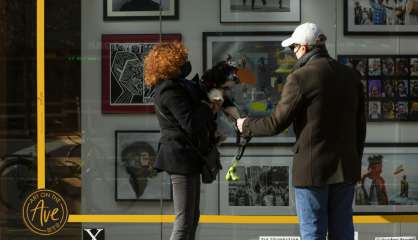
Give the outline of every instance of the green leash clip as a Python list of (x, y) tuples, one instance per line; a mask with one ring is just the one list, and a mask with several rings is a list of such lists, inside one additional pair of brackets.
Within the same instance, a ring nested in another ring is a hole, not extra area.
[(249, 142), (251, 138), (252, 137), (246, 137), (242, 143), (240, 140), (237, 140), (240, 146), (236, 155), (231, 165), (228, 169), (227, 173), (225, 177), (226, 181), (237, 181), (241, 178), (237, 175), (236, 170), (236, 168), (245, 150), (246, 146)]
[(226, 181), (237, 181), (241, 178), (236, 174), (236, 167), (238, 163), (238, 161), (235, 157), (231, 165), (228, 169), (227, 173), (225, 177)]

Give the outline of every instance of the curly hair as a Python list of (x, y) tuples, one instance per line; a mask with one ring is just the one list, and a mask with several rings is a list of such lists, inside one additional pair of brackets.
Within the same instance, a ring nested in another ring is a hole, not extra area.
[(146, 57), (144, 63), (144, 76), (145, 84), (151, 86), (155, 85), (161, 81), (178, 77), (181, 72), (180, 67), (186, 62), (187, 58), (187, 50), (182, 43), (178, 42), (171, 42), (169, 43), (164, 43), (158, 44), (152, 48)]

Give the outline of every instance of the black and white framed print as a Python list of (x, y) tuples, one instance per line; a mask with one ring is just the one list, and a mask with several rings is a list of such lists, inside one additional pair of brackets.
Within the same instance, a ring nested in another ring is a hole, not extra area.
[(116, 183), (115, 198), (117, 201), (126, 200), (136, 201), (143, 200), (171, 200), (172, 198), (170, 179), (167, 173), (163, 172), (157, 172), (153, 167), (157, 153), (158, 142), (160, 137), (160, 132), (156, 131), (115, 131), (115, 176)]
[(418, 34), (418, 1), (414, 0), (344, 0), (344, 33), (347, 35), (407, 35)]
[(145, 85), (144, 82), (143, 70), (145, 57), (152, 48), (161, 41), (163, 42), (172, 41), (181, 41), (181, 34), (165, 34), (161, 35), (157, 34), (111, 34), (102, 36), (102, 113), (145, 113), (154, 112), (154, 106), (152, 102), (152, 98), (154, 94), (154, 88)]
[[(236, 181), (225, 181), (225, 175), (228, 168), (224, 168), (220, 173), (220, 210), (221, 214), (252, 215), (294, 215), (294, 207), (293, 188), (291, 182), (291, 175), (292, 155), (286, 155), (265, 156), (259, 155), (244, 155), (236, 169), (236, 173), (240, 179)], [(222, 162), (226, 165), (231, 164), (234, 156), (222, 156)]]
[(160, 17), (165, 20), (174, 20), (179, 18), (179, 12), (178, 0), (103, 0), (104, 12), (104, 20), (158, 20)]
[(300, 22), (301, 17), (301, 4), (300, 0), (250, 0), (220, 0), (220, 18), (221, 23), (238, 22), (271, 22)]

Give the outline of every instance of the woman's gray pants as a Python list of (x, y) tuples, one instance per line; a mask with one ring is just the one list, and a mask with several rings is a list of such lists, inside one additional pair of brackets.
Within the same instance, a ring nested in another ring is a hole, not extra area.
[(188, 175), (182, 175), (172, 174), (171, 178), (173, 190), (173, 196), (174, 210), (176, 217), (174, 224), (173, 229), (170, 240), (194, 240), (196, 231), (198, 225), (200, 213), (199, 209), (200, 193), (200, 174)]

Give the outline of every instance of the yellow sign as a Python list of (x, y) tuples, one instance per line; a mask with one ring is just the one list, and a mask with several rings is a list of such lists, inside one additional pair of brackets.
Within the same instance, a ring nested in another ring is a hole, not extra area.
[(25, 224), (30, 230), (36, 234), (41, 235), (52, 235), (58, 232), (63, 228), (66, 223), (68, 219), (69, 214), (66, 202), (65, 201), (60, 194), (51, 190), (41, 189), (34, 192), (27, 197), (23, 205), (22, 210), (22, 216)]

